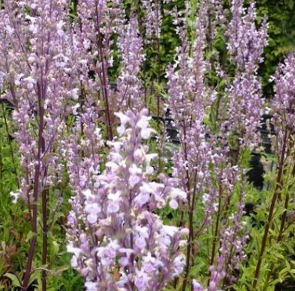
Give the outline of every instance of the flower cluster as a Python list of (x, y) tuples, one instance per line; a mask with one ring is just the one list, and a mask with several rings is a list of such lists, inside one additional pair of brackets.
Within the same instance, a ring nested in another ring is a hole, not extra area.
[(233, 146), (236, 151), (243, 147), (249, 147), (253, 149), (259, 142), (259, 137), (256, 132), (260, 126), (263, 113), (263, 105), (264, 101), (262, 97), (261, 86), (261, 82), (257, 78), (257, 76), (250, 74), (241, 74), (237, 73), (231, 86), (226, 90), (229, 97), (229, 101), (227, 113), (227, 120), (222, 125), (222, 129), (225, 135), (229, 137), (232, 135), (237, 137), (238, 139)]
[(294, 115), (295, 107), (295, 84), (294, 80), (295, 68), (295, 54), (290, 54), (285, 60), (285, 62), (279, 66), (274, 78), (275, 82), (275, 96), (272, 103), (273, 117), (273, 121), (275, 125), (275, 129), (278, 136), (279, 143), (282, 143), (283, 135), (286, 130), (293, 134), (295, 133), (295, 113)]
[(140, 80), (138, 76), (140, 71), (140, 66), (144, 59), (143, 50), (143, 42), (138, 30), (138, 22), (135, 16), (130, 19), (128, 24), (124, 24), (122, 28), (119, 29), (119, 33), (118, 44), (122, 59), (122, 67), (120, 77), (119, 75), (117, 85), (118, 93), (116, 99), (117, 106), (124, 111), (128, 108), (132, 110), (136, 110), (140, 111), (143, 107), (143, 95), (142, 85)]
[[(81, 272), (86, 279), (87, 290), (133, 290), (136, 286), (137, 290), (160, 290), (173, 278), (181, 273), (184, 267), (184, 257), (179, 248), (183, 243), (180, 238), (187, 232), (174, 226), (164, 225), (160, 217), (154, 213), (168, 204), (174, 209), (177, 208), (179, 200), (185, 201), (187, 194), (175, 187), (176, 181), (172, 178), (167, 178), (162, 174), (151, 181), (153, 174), (152, 160), (158, 155), (148, 153), (148, 146), (142, 144), (142, 140), (148, 139), (153, 130), (148, 127), (149, 120), (146, 109), (136, 114), (129, 111), (125, 114), (117, 113), (121, 121), (118, 131), (122, 137), (109, 143), (110, 149), (109, 157), (105, 169), (101, 174), (93, 172), (90, 179), (86, 181), (83, 191), (78, 192), (74, 189), (75, 195), (71, 201), (73, 208), (69, 216), (69, 242), (68, 251), (74, 254), (72, 260), (72, 266)], [(72, 166), (69, 170), (73, 170)]]
[[(221, 226), (219, 235), (220, 239), (219, 249), (216, 261), (216, 266), (212, 265), (210, 267), (211, 276), (209, 286), (211, 286), (208, 290), (214, 291), (219, 282), (224, 278), (230, 284), (234, 283), (237, 279), (237, 272), (240, 268), (240, 264), (245, 258), (244, 250), (248, 238), (246, 226), (243, 220), (245, 200), (245, 180), (241, 180), (239, 175), (238, 168), (235, 166), (231, 168), (225, 169), (222, 185), (226, 190), (224, 194), (226, 194), (222, 207), (223, 209), (223, 213), (230, 212), (231, 214), (220, 219)], [(235, 189), (239, 181), (240, 181), (243, 186), (239, 189)], [(239, 201), (233, 202), (236, 198)], [(231, 205), (236, 204), (234, 207)]]
[(258, 137), (255, 133), (260, 124), (260, 120), (263, 113), (263, 105), (264, 101), (262, 97), (261, 88), (261, 81), (257, 75), (258, 66), (262, 59), (263, 50), (267, 43), (267, 24), (265, 18), (259, 30), (256, 27), (256, 14), (255, 3), (253, 0), (248, 9), (244, 9), (244, 0), (233, 0), (231, 6), (231, 11), (232, 17), (229, 23), (226, 34), (228, 41), (227, 48), (229, 52), (231, 62), (236, 68), (233, 84), (226, 90), (229, 97), (227, 120), (223, 125), (223, 129), (229, 134), (237, 135), (238, 139), (238, 147), (243, 146), (249, 146), (253, 148), (258, 141)]
[(142, 8), (144, 8), (145, 12), (145, 22), (146, 35), (145, 39), (148, 43), (151, 40), (156, 39), (160, 39), (161, 29), (162, 18), (161, 15), (161, 1), (157, 0), (153, 1), (154, 0), (144, 0), (142, 4)]
[(70, 34), (65, 32), (68, 18), (67, 1), (41, 1), (29, 0), (27, 1), (5, 1), (4, 7), (1, 11), (1, 40), (0, 50), (3, 57), (0, 61), (0, 71), (5, 72), (5, 81), (9, 88), (6, 92), (6, 97), (15, 107), (13, 118), (18, 129), (14, 136), (19, 146), (20, 162), (25, 175), (20, 178), (21, 196), (28, 202), (32, 201), (33, 190), (39, 196), (44, 188), (59, 182), (58, 175), (61, 166), (53, 152), (61, 139), (64, 127), (64, 117), (67, 113), (67, 100), (72, 97), (73, 79), (70, 38)]
[(231, 6), (231, 11), (232, 17), (228, 26), (227, 33), (228, 42), (227, 47), (230, 53), (230, 56), (232, 60), (236, 65), (239, 71), (252, 71), (253, 74), (257, 69), (258, 64), (263, 61), (262, 56), (263, 50), (267, 42), (267, 24), (266, 19), (264, 19), (260, 28), (256, 29), (256, 14), (255, 1), (252, 1), (248, 9), (244, 9), (244, 0), (233, 0)]
[[(175, 63), (167, 68), (166, 76), (168, 80), (168, 92), (170, 97), (168, 102), (174, 121), (179, 128), (183, 127), (182, 123), (187, 122), (196, 118), (202, 120), (204, 117), (206, 107), (211, 104), (212, 98), (209, 98), (205, 93), (204, 74), (205, 75), (207, 64), (204, 59), (205, 39), (205, 31), (201, 19), (198, 17), (195, 23), (195, 29), (199, 32), (191, 48), (187, 38), (185, 29), (182, 25), (177, 27), (181, 41), (181, 46), (176, 49), (176, 54)], [(178, 22), (182, 22), (180, 18)], [(192, 51), (192, 55), (190, 55), (190, 51)]]
[[(90, 104), (94, 101), (89, 96), (80, 110), (81, 112), (76, 117), (76, 121), (73, 127), (73, 131), (63, 143), (63, 156), (67, 161), (67, 166), (69, 170), (69, 174), (70, 184), (75, 193), (79, 196), (84, 190), (88, 189), (93, 174), (98, 174), (100, 170), (100, 158), (99, 154), (100, 150), (104, 145), (100, 130), (97, 126), (98, 112), (97, 107)], [(80, 206), (79, 202), (77, 206)]]

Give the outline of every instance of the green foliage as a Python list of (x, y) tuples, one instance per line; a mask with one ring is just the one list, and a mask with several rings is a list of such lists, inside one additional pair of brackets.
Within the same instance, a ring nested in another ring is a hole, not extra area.
[[(292, 203), (286, 209), (286, 202), (294, 192), (294, 188), (295, 178), (293, 172), (293, 167), (285, 166), (281, 183), (281, 187), (279, 190), (279, 198), (276, 204), (274, 215), (270, 223), (270, 227), (269, 236), (266, 242), (266, 250), (263, 256), (263, 262), (260, 273), (257, 290), (266, 291), (273, 291), (277, 284), (292, 281), (294, 285), (294, 261), (295, 249), (294, 232), (295, 228), (293, 211), (295, 207)], [(259, 256), (263, 239), (264, 229), (268, 220), (270, 206), (276, 187), (276, 182), (278, 170), (274, 168), (269, 170), (265, 176), (265, 189), (258, 193), (248, 188), (247, 193), (248, 199), (255, 201), (256, 205), (255, 211), (248, 222), (249, 232), (249, 242), (247, 246), (247, 260), (242, 266), (240, 278), (234, 290), (252, 290), (252, 282)], [(270, 165), (274, 157), (266, 155), (265, 160), (269, 159)]]
[(261, 22), (264, 15), (266, 15), (269, 24), (268, 31), (269, 38), (268, 39), (268, 45), (265, 50), (264, 57), (264, 61), (260, 68), (260, 73), (263, 79), (263, 83), (264, 93), (267, 98), (272, 98), (273, 94), (273, 84), (269, 82), (269, 78), (273, 75), (279, 62), (282, 62), (285, 55), (294, 50), (295, 46), (295, 23), (294, 19), (295, 11), (295, 0), (257, 0), (258, 16), (258, 22)]

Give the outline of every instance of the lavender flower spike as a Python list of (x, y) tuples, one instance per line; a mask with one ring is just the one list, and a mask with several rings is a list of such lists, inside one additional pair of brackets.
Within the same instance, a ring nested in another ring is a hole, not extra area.
[(118, 44), (121, 55), (122, 61), (122, 70), (117, 82), (118, 95), (116, 97), (117, 108), (121, 108), (121, 110), (126, 110), (128, 109), (140, 111), (144, 106), (144, 101), (142, 96), (144, 96), (142, 83), (139, 77), (140, 70), (140, 66), (144, 59), (143, 48), (143, 41), (139, 33), (137, 17), (133, 16), (126, 25), (124, 24), (120, 27), (119, 32)]
[(185, 263), (184, 256), (179, 249), (184, 243), (180, 238), (187, 233), (187, 230), (172, 226), (164, 225), (162, 219), (153, 212), (169, 204), (176, 208), (179, 200), (186, 200), (186, 193), (176, 187), (177, 181), (172, 178), (166, 178), (164, 174), (151, 178), (153, 174), (152, 161), (157, 155), (149, 152), (148, 146), (142, 144), (142, 140), (148, 139), (153, 131), (149, 126), (149, 119), (146, 108), (139, 113), (129, 111), (125, 114), (121, 113), (115, 114), (121, 119), (121, 126), (119, 127), (120, 137), (109, 143), (111, 149), (105, 170), (100, 174), (95, 172), (85, 186), (83, 192), (83, 199), (79, 200), (79, 213), (75, 213), (78, 206), (73, 203), (73, 209), (70, 214), (68, 235), (69, 239), (68, 251), (73, 253), (72, 266), (78, 270), (86, 279), (85, 285), (88, 291), (93, 290), (123, 290), (156, 291), (160, 290), (172, 279), (182, 273)]

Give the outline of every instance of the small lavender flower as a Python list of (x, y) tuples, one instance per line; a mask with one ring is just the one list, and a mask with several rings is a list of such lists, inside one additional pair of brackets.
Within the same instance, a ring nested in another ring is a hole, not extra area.
[(204, 291), (204, 290), (203, 286), (194, 279), (193, 279), (192, 283), (193, 287), (193, 291)]

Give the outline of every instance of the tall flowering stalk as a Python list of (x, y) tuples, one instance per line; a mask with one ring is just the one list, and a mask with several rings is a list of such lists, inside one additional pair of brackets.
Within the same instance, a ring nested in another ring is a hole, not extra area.
[(256, 12), (255, 1), (251, 1), (250, 5), (246, 10), (244, 0), (233, 0), (231, 4), (231, 17), (226, 34), (229, 40), (227, 47), (230, 53), (230, 59), (236, 64), (238, 71), (249, 71), (256, 73), (258, 66), (263, 60), (262, 56), (263, 50), (266, 44), (267, 30), (267, 23), (265, 17), (260, 28), (256, 28)]
[[(182, 188), (187, 194), (189, 219), (189, 235), (186, 256), (186, 266), (182, 290), (185, 290), (187, 283), (189, 271), (193, 263), (193, 258), (195, 255), (195, 250), (194, 243), (195, 239), (194, 220), (194, 212), (197, 198), (204, 193), (210, 175), (209, 170), (210, 154), (209, 147), (206, 141), (205, 135), (206, 131), (205, 127), (202, 123), (204, 118), (206, 107), (210, 104), (210, 100), (206, 99), (204, 79), (204, 75), (206, 68), (206, 63), (203, 56), (205, 43), (205, 35), (203, 23), (197, 18), (195, 26), (199, 33), (191, 47), (186, 36), (185, 29), (179, 26), (179, 34), (182, 41), (182, 46), (177, 49), (177, 54), (176, 63), (167, 70), (167, 74), (169, 90), (168, 91), (170, 96), (168, 102), (175, 125), (179, 132), (180, 148), (178, 152), (174, 155), (174, 176), (180, 178)], [(185, 217), (183, 212), (182, 219)]]
[[(295, 100), (294, 96), (295, 88), (294, 78), (295, 70), (295, 58), (294, 54), (290, 54), (285, 60), (284, 64), (280, 64), (274, 78), (275, 82), (275, 96), (272, 103), (273, 119), (277, 135), (276, 140), (275, 151), (278, 157), (278, 166), (275, 187), (271, 202), (262, 240), (262, 242), (256, 267), (253, 283), (253, 290), (258, 290), (261, 268), (269, 239), (269, 234), (273, 223), (277, 204), (281, 203), (284, 187), (288, 187), (284, 202), (284, 211), (280, 223), (279, 234), (276, 242), (282, 242), (283, 234), (286, 229), (287, 219), (287, 213), (292, 195), (289, 191), (289, 187), (290, 187), (284, 178), (284, 172), (286, 168), (292, 169), (290, 175), (294, 177), (295, 173), (294, 156), (292, 148), (294, 147), (294, 120)], [(266, 283), (267, 285), (269, 279), (268, 275)], [(271, 268), (272, 271), (273, 266)]]
[(262, 56), (263, 50), (267, 43), (267, 24), (265, 18), (260, 28), (256, 28), (256, 16), (255, 1), (252, 1), (248, 9), (244, 9), (244, 0), (233, 0), (231, 6), (231, 19), (227, 27), (226, 34), (228, 41), (227, 47), (230, 57), (230, 61), (236, 68), (234, 79), (227, 91), (229, 98), (227, 110), (227, 121), (223, 123), (224, 130), (229, 134), (233, 133), (238, 139), (236, 147), (252, 147), (259, 142), (256, 132), (260, 124), (260, 120), (263, 113), (263, 101), (261, 87), (261, 81), (257, 74), (258, 66), (262, 61)]
[(107, 129), (108, 140), (112, 140), (113, 136), (112, 121), (112, 111), (110, 107), (110, 88), (108, 76), (108, 70), (112, 65), (113, 61), (111, 48), (112, 42), (111, 37), (115, 31), (116, 24), (121, 18), (121, 13), (119, 7), (120, 1), (113, 1), (109, 4), (108, 1), (90, 0), (84, 0), (78, 2), (77, 11), (78, 16), (75, 20), (74, 25), (74, 30), (77, 44), (76, 51), (82, 65), (87, 65), (88, 68), (84, 75), (85, 80), (89, 78), (88, 73), (93, 75), (94, 82), (90, 88), (85, 88), (93, 94), (98, 95), (101, 102), (101, 108), (104, 109), (104, 117)]
[[(148, 153), (148, 146), (144, 145), (143, 141), (148, 139), (153, 131), (148, 125), (149, 119), (146, 109), (136, 114), (129, 111), (125, 114), (121, 113), (116, 113), (122, 122), (117, 131), (121, 137), (109, 143), (110, 149), (109, 157), (104, 172), (82, 170), (88, 178), (83, 179), (79, 186), (72, 185), (76, 195), (72, 199), (73, 209), (69, 216), (69, 242), (68, 251), (73, 253), (72, 264), (86, 279), (85, 285), (88, 291), (93, 290), (160, 290), (173, 278), (179, 275), (182, 271), (185, 263), (184, 258), (179, 248), (182, 244), (181, 237), (186, 231), (173, 226), (164, 225), (160, 217), (154, 213), (168, 204), (175, 210), (180, 200), (186, 200), (186, 194), (176, 187), (176, 181), (172, 178), (166, 178), (162, 173), (158, 177), (153, 175), (152, 160), (158, 155)], [(80, 172), (79, 167), (85, 168), (90, 167), (83, 162), (77, 167), (69, 167), (70, 176), (75, 175)], [(73, 148), (69, 148), (71, 156), (75, 156)]]
[[(73, 80), (71, 56), (71, 49), (68, 45), (69, 37), (65, 31), (68, 16), (67, 1), (58, 0), (42, 1), (31, 0), (23, 1), (10, 1), (6, 0), (1, 11), (1, 43), (0, 48), (2, 56), (0, 63), (1, 71), (5, 73), (5, 79), (7, 87), (6, 97), (15, 107), (13, 118), (17, 127), (15, 137), (19, 146), (20, 162), (23, 171), (19, 179), (20, 183), (19, 195), (27, 202), (32, 231), (32, 235), (22, 287), (23, 291), (27, 290), (32, 271), (32, 267), (37, 241), (37, 234), (43, 232), (42, 261), (43, 266), (47, 265), (47, 236), (49, 229), (47, 220), (49, 215), (47, 204), (50, 189), (60, 181), (61, 163), (56, 155), (56, 151), (63, 132), (67, 101), (72, 94), (72, 84)], [(42, 290), (46, 291), (46, 272), (43, 268), (42, 275)], [(42, 210), (42, 230), (37, 227), (40, 213), (39, 208), (40, 203)]]

